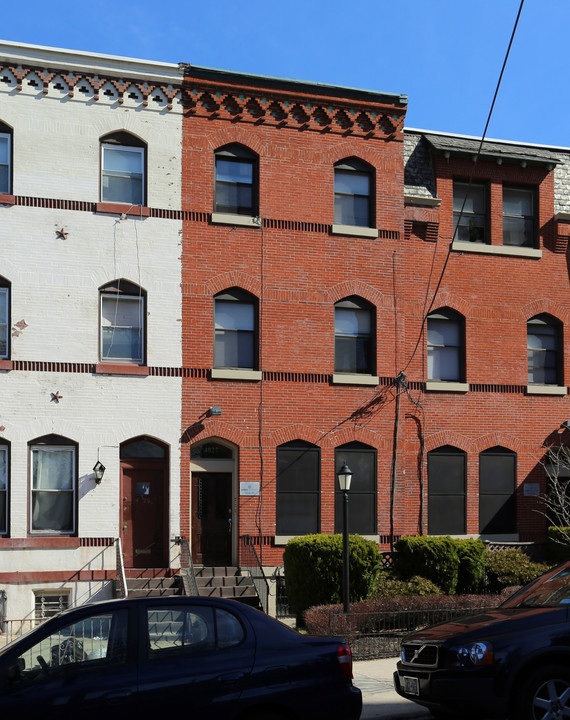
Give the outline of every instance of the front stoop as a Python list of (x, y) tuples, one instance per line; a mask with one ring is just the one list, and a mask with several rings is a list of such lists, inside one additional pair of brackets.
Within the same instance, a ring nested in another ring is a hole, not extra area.
[(236, 567), (217, 567), (195, 566), (195, 573), (199, 596), (204, 597), (218, 597), (234, 599), (257, 608), (261, 609), (259, 597), (252, 579), (248, 574), (244, 574)]
[(176, 569), (164, 568), (125, 568), (125, 573), (128, 593), (128, 597), (152, 597), (182, 595), (184, 594), (182, 580)]

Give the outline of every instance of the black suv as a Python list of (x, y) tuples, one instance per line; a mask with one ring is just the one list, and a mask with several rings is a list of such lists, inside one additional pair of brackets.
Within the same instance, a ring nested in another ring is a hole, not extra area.
[(496, 609), (444, 623), (414, 633), (404, 640), (394, 678), (395, 688), (400, 695), (430, 709), (435, 718), (453, 717), (506, 718), (513, 720), (561, 720), (570, 717), (570, 561), (551, 570), (517, 592)]

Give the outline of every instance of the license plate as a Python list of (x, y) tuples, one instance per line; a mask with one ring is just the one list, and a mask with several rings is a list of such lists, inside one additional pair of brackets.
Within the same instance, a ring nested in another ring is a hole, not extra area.
[(406, 676), (403, 677), (404, 689), (404, 693), (411, 695), (419, 696), (419, 682), (418, 678)]

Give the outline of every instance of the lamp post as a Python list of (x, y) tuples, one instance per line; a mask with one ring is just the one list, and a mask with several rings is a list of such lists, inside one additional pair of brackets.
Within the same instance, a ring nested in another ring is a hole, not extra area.
[(340, 488), (343, 494), (343, 605), (344, 613), (349, 613), (349, 608), (350, 585), (349, 574), (349, 544), (348, 521), (348, 497), (352, 476), (352, 472), (345, 463), (337, 474)]

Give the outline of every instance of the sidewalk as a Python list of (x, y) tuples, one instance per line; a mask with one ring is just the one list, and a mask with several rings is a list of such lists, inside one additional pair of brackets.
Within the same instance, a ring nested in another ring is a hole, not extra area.
[(353, 665), (354, 685), (361, 689), (363, 697), (363, 707), (361, 720), (385, 720), (396, 719), (403, 720), (428, 719), (432, 717), (428, 710), (399, 696), (394, 689), (392, 676), (396, 666), (397, 658), (390, 658), (364, 661), (355, 661)]

